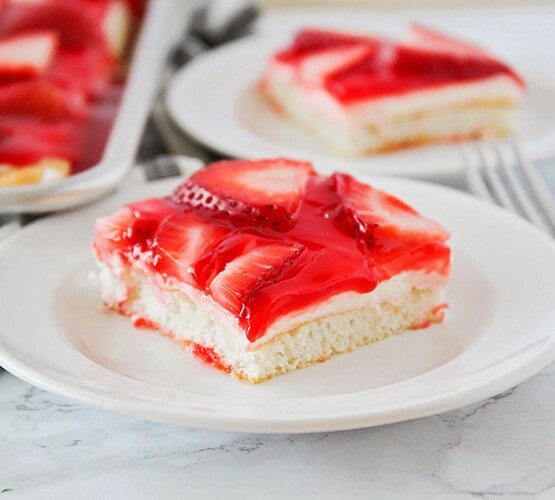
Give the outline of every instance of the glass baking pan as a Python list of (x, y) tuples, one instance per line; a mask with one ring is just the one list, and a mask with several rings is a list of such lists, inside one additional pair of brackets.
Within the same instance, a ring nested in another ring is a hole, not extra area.
[(122, 97), (107, 141), (102, 152), (100, 161), (91, 167), (58, 180), (36, 184), (0, 187), (0, 213), (19, 212), (35, 213), (59, 210), (82, 204), (98, 198), (113, 190), (124, 178), (133, 164), (141, 137), (159, 87), (168, 52), (183, 30), (185, 25), (190, 2), (179, 0), (151, 0), (147, 5), (139, 33), (135, 42)]

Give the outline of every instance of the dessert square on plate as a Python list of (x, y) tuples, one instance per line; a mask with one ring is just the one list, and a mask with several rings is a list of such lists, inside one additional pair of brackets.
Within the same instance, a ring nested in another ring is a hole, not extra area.
[(174, 339), (195, 356), (240, 379), (254, 383), (325, 359), (411, 328), (420, 328), (443, 319), (445, 300), (443, 295), (450, 269), (450, 248), (445, 244), (449, 233), (438, 224), (425, 218), (398, 199), (340, 172), (326, 177), (315, 172), (310, 163), (284, 159), (250, 161), (221, 161), (191, 175), (170, 196), (135, 202), (96, 222), (93, 245), (98, 267), (98, 276), (104, 305), (130, 317), (136, 326), (154, 328)]
[(100, 311), (98, 290), (90, 276), (95, 267), (90, 248), (91, 229), (99, 214), (111, 214), (136, 200), (165, 196), (175, 189), (176, 179), (137, 185), (123, 189), (96, 203), (35, 222), (0, 245), (1, 298), (0, 364), (19, 377), (49, 392), (107, 410), (149, 420), (191, 427), (214, 428), (248, 432), (316, 432), (380, 425), (435, 414), (478, 401), (511, 388), (555, 360), (554, 309), (551, 302), (555, 292), (554, 243), (545, 234), (512, 214), (454, 189), (411, 180), (365, 176), (361, 180), (410, 202), (423, 213), (440, 221), (453, 233), (449, 241), (454, 260), (446, 292), (450, 307), (444, 321), (427, 329), (408, 332), (316, 365), (255, 386), (246, 385), (190, 357), (164, 336), (134, 328), (126, 317)]
[(360, 155), (437, 142), (444, 142), (506, 135), (513, 130), (513, 116), (522, 99), (524, 84), (520, 76), (507, 65), (478, 47), (449, 37), (418, 25), (413, 25), (407, 38), (401, 41), (314, 29), (301, 30), (289, 46), (273, 55), (263, 75), (260, 88), (264, 96), (279, 110), (317, 135), (336, 151), (349, 155)]

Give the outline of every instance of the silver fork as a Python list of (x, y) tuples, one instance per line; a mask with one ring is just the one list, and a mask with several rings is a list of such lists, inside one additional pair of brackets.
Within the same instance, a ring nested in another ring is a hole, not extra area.
[(527, 219), (551, 235), (555, 235), (555, 196), (533, 163), (526, 158), (516, 141), (511, 139), (503, 141), (477, 142), (463, 147), (463, 155), (465, 163), (465, 177), (469, 190), (479, 197), (502, 206), (509, 210), (518, 214)]

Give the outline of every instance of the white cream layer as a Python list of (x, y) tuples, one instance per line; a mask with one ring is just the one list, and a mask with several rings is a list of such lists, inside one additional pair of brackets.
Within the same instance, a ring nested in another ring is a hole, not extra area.
[[(410, 294), (411, 290), (432, 290), (439, 291), (447, 285), (447, 277), (435, 272), (411, 271), (401, 273), (381, 283), (371, 292), (363, 294), (352, 292), (346, 292), (332, 297), (324, 302), (284, 316), (272, 324), (263, 336), (255, 342), (249, 342), (244, 331), (240, 326), (236, 317), (224, 309), (209, 296), (186, 284), (175, 280), (163, 280), (148, 269), (138, 261), (136, 265), (140, 272), (150, 277), (158, 290), (174, 290), (182, 293), (200, 309), (215, 319), (229, 330), (235, 333), (237, 338), (243, 339), (243, 349), (252, 350), (266, 343), (278, 335), (291, 330), (300, 325), (328, 316), (369, 308), (377, 308), (383, 302), (398, 303), (401, 298)], [(108, 304), (115, 305), (128, 299), (127, 284), (130, 280), (131, 270), (116, 253), (108, 262), (97, 262), (98, 270), (98, 278), (103, 300)], [(150, 309), (152, 305), (146, 305)]]

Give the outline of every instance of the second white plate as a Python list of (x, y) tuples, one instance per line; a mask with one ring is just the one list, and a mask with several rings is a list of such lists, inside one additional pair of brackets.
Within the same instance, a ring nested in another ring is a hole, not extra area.
[[(460, 149), (457, 145), (430, 146), (405, 150), (398, 152), (360, 157), (347, 157), (336, 154), (305, 130), (271, 108), (255, 91), (255, 87), (271, 54), (284, 45), (291, 35), (291, 29), (284, 29), (280, 35), (260, 35), (234, 43), (201, 56), (185, 67), (173, 78), (166, 95), (166, 106), (175, 123), (185, 132), (200, 142), (218, 152), (235, 157), (252, 158), (286, 156), (310, 160), (322, 171), (343, 170), (357, 174), (365, 172), (428, 178), (448, 177), (461, 171), (464, 164)], [(555, 56), (544, 47), (527, 44), (523, 34), (509, 44), (503, 30), (487, 23), (476, 23), (483, 32), (473, 32), (465, 38), (477, 40), (507, 60), (523, 75), (528, 87), (527, 95), (517, 121), (518, 134), (527, 155), (535, 161), (555, 155), (555, 123), (552, 118), (555, 114)], [(385, 23), (390, 34), (400, 36), (407, 28), (407, 21), (390, 14)], [(433, 26), (464, 37), (456, 20), (443, 20)], [(374, 15), (367, 31), (382, 32), (379, 16)], [(481, 42), (491, 39), (491, 44)]]

